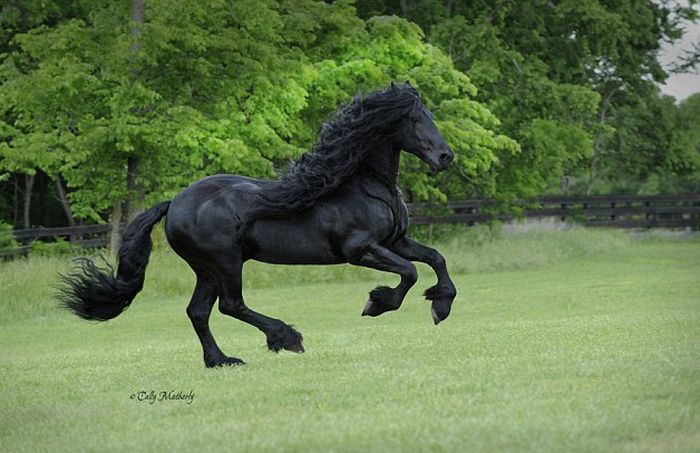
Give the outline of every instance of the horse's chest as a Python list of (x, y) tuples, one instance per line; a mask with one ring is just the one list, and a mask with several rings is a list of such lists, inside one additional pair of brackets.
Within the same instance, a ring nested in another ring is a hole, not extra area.
[(386, 243), (391, 243), (405, 235), (408, 227), (409, 217), (407, 208), (400, 195), (398, 189), (381, 197), (373, 197), (383, 215), (378, 216), (373, 223), (374, 228), (381, 238), (379, 242)]
[(394, 196), (392, 196), (388, 204), (393, 218), (393, 222), (389, 236), (386, 240), (388, 242), (392, 242), (404, 236), (407, 230), (409, 221), (408, 209), (398, 193)]

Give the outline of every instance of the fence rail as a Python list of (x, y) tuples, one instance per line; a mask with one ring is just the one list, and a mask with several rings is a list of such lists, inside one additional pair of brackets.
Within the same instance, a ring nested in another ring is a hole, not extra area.
[(69, 240), (70, 244), (85, 248), (101, 248), (109, 245), (109, 235), (112, 229), (112, 224), (97, 224), (95, 225), (83, 225), (64, 227), (34, 228), (28, 229), (19, 229), (13, 230), (13, 235), (22, 245), (18, 247), (9, 249), (0, 249), (0, 258), (4, 258), (19, 255), (25, 255), (31, 250), (31, 243), (38, 239), (45, 238), (60, 238)]
[(588, 196), (557, 196), (541, 197), (535, 200), (523, 200), (513, 205), (510, 213), (498, 212), (498, 202), (488, 199), (451, 202), (440, 205), (425, 203), (419, 203), (408, 206), (412, 215), (411, 220), (414, 225), (425, 225), (445, 223), (464, 223), (471, 224), (494, 220), (511, 220), (519, 215), (526, 218), (557, 217), (564, 221), (570, 220), (590, 226), (629, 228), (652, 228), (663, 227), (667, 228), (690, 227), (700, 228), (700, 194), (684, 194), (682, 195), (610, 195)]
[[(498, 204), (495, 200), (483, 199), (456, 201), (442, 204), (420, 203), (409, 204), (412, 225), (426, 225), (450, 223), (465, 223), (470, 225), (495, 220), (511, 220), (520, 216), (527, 218), (538, 218), (555, 217), (565, 221), (569, 220), (594, 227), (641, 228), (700, 228), (700, 194), (684, 194), (680, 195), (607, 195), (585, 196), (549, 196), (531, 200), (523, 200), (513, 205), (513, 209), (508, 213), (499, 212)], [(0, 249), (0, 258), (28, 253), (32, 241), (42, 238), (55, 237), (67, 238), (73, 244), (86, 248), (105, 247), (109, 244), (110, 224), (100, 224), (68, 227), (21, 229), (13, 231), (14, 237), (24, 245), (13, 249)]]

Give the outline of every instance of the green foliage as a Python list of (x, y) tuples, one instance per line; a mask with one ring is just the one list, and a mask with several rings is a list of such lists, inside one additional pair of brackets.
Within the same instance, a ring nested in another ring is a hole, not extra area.
[(19, 247), (19, 243), (16, 239), (12, 231), (12, 226), (4, 222), (0, 221), (0, 249), (14, 249)]
[[(650, 177), (672, 180), (680, 178), (678, 171), (669, 168), (665, 163), (688, 169), (688, 145), (668, 146), (668, 140), (648, 140), (634, 123), (644, 124), (644, 128), (657, 129), (655, 136), (681, 132), (678, 123), (646, 123), (644, 109), (638, 105), (663, 103), (655, 85), (665, 80), (667, 74), (656, 58), (662, 42), (678, 40), (682, 35), (683, 21), (696, 22), (698, 18), (697, 1), (678, 3), (643, 1), (610, 3), (597, 0), (548, 2), (487, 2), (478, 0), (461, 2), (359, 0), (360, 13), (366, 17), (378, 12), (398, 14), (417, 23), (428, 32), (430, 42), (438, 46), (453, 59), (456, 68), (465, 72), (479, 89), (476, 99), (486, 105), (502, 122), (502, 131), (519, 143), (523, 152), (498, 156), (498, 164), (493, 167), (497, 188), (496, 195), (506, 199), (535, 195), (550, 191), (593, 190), (593, 184), (605, 184), (604, 179), (620, 179), (621, 174), (638, 181)], [(653, 163), (644, 159), (629, 160), (627, 153), (617, 148), (621, 137), (615, 137), (616, 130), (622, 135), (635, 136), (634, 141), (664, 157)], [(476, 194), (489, 194), (488, 185), (476, 183)], [(627, 122), (618, 120), (622, 111), (637, 118)]]
[(682, 168), (689, 175), (685, 179), (687, 182), (687, 187), (683, 188), (684, 191), (700, 191), (700, 93), (696, 93), (685, 100), (680, 104), (677, 116), (677, 148), (680, 152), (682, 157), (671, 163), (678, 167), (678, 163), (682, 163)]
[[(456, 70), (447, 56), (426, 42), (418, 26), (398, 17), (376, 17), (364, 22), (358, 19), (350, 2), (325, 3), (310, 1), (221, 1), (202, 4), (180, 3), (176, 9), (167, 1), (148, 0), (146, 21), (137, 37), (129, 33), (128, 11), (109, 2), (95, 2), (88, 17), (64, 20), (51, 27), (40, 27), (14, 36), (15, 47), (0, 67), (0, 78), (5, 82), (0, 92), (0, 130), (3, 140), (0, 147), (0, 168), (7, 172), (42, 172), (63, 177), (69, 186), (73, 209), (79, 217), (94, 218), (128, 197), (126, 161), (135, 158), (139, 165), (136, 177), (148, 196), (145, 203), (169, 197), (200, 176), (222, 172), (267, 177), (310, 146), (319, 125), (331, 111), (357, 93), (385, 86), (391, 80), (410, 80), (424, 93), (427, 104), (437, 109), (449, 141), (461, 155), (453, 172), (481, 179), (495, 161), (497, 153), (514, 153), (518, 144), (497, 132), (499, 122), (484, 106), (472, 99), (476, 91), (466, 75)], [(413, 199), (443, 198), (455, 191), (445, 184), (429, 184), (424, 175), (425, 169), (407, 165), (402, 182)]]
[(539, 194), (558, 184), (564, 177), (580, 172), (593, 152), (593, 138), (596, 116), (601, 97), (588, 87), (558, 81), (551, 76), (552, 68), (539, 56), (519, 47), (521, 43), (509, 42), (508, 31), (478, 15), (476, 20), (457, 15), (435, 25), (431, 30), (432, 40), (451, 53), (458, 67), (466, 71), (480, 89), (477, 98), (489, 106), (503, 123), (505, 132), (516, 140), (522, 148), (522, 153), (500, 155), (494, 172), (498, 190), (482, 193), (491, 196), (495, 195), (508, 199)]
[(700, 187), (700, 139), (697, 132), (700, 121), (698, 109), (694, 107), (700, 97), (695, 94), (677, 106), (672, 98), (658, 95), (650, 98), (635, 97), (628, 99), (625, 104), (614, 109), (612, 121), (616, 128), (607, 140), (602, 158), (599, 163), (602, 180), (598, 191), (618, 191), (636, 193), (673, 193), (696, 192)]
[(222, 172), (269, 178), (312, 145), (319, 126), (337, 106), (357, 94), (385, 86), (392, 80), (412, 82), (420, 91), (457, 156), (450, 170), (433, 178), (416, 158), (403, 159), (400, 183), (410, 201), (483, 196), (507, 200), (549, 192), (599, 190), (626, 179), (640, 187), (694, 187), (698, 172), (696, 115), (660, 96), (655, 85), (668, 76), (655, 58), (661, 42), (680, 39), (682, 20), (697, 21), (697, 1), (674, 5), (644, 0), (613, 3), (598, 0), (549, 2), (510, 2), (415, 0), (341, 0), (330, 3), (312, 0), (218, 0), (197, 3), (147, 0), (144, 23), (131, 23), (127, 5), (105, 0), (61, 2), (31, 0), (3, 5), (0, 23), (4, 32), (0, 44), (0, 185), (12, 175), (30, 175), (40, 172), (66, 183), (75, 216), (101, 222), (115, 205), (136, 198), (144, 205), (170, 197), (199, 177)]
[(85, 253), (80, 247), (75, 246), (61, 237), (57, 237), (53, 242), (33, 241), (30, 246), (29, 255), (32, 257), (49, 257), (65, 255), (73, 255)]
[(365, 89), (388, 84), (392, 80), (408, 80), (420, 91), (427, 106), (434, 110), (438, 125), (456, 154), (455, 165), (436, 181), (426, 173), (424, 165), (413, 159), (403, 159), (400, 183), (409, 199), (414, 200), (436, 199), (444, 200), (448, 197), (458, 197), (470, 189), (454, 181), (460, 178), (470, 181), (480, 179), (486, 184), (494, 185), (488, 172), (496, 161), (498, 153), (513, 154), (520, 150), (517, 143), (497, 132), (501, 123), (486, 107), (473, 99), (476, 89), (467, 76), (454, 68), (449, 58), (437, 48), (425, 43), (418, 27), (398, 17), (374, 17), (368, 21), (366, 35), (343, 55), (337, 55), (332, 61), (324, 60), (315, 66), (320, 73), (309, 97), (315, 101), (307, 115), (319, 121), (336, 103), (347, 100), (359, 86)]

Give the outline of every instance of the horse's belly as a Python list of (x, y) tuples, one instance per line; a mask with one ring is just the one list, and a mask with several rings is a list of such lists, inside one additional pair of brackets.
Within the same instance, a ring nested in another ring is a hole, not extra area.
[(257, 223), (255, 229), (265, 234), (254, 234), (244, 242), (244, 256), (249, 259), (275, 264), (337, 264), (347, 262), (331, 242), (328, 236), (303, 225), (285, 224), (278, 222), (270, 221)]
[(296, 264), (300, 265), (325, 264), (340, 264), (346, 262), (346, 260), (331, 253), (319, 253), (318, 249), (310, 250), (306, 250), (300, 247), (287, 247), (278, 250), (262, 248), (246, 258), (272, 264)]

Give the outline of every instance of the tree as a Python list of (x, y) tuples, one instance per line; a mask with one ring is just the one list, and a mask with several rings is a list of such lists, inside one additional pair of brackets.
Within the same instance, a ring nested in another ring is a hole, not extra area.
[[(72, 211), (79, 217), (101, 222), (109, 211), (116, 220), (123, 203), (129, 199), (128, 210), (169, 197), (200, 176), (221, 172), (269, 177), (310, 146), (320, 122), (339, 104), (359, 92), (385, 86), (391, 79), (410, 80), (422, 91), (429, 106), (438, 109), (437, 115), (452, 145), (470, 158), (459, 160), (456, 174), (488, 181), (487, 173), (497, 153), (516, 153), (518, 144), (498, 133), (498, 119), (473, 98), (475, 90), (468, 77), (456, 70), (440, 50), (427, 44), (419, 28), (403, 19), (391, 18), (358, 19), (351, 2), (221, 0), (199, 4), (185, 2), (174, 7), (166, 0), (146, 0), (143, 14), (106, 0), (93, 2), (79, 13), (64, 14), (54, 23), (16, 33), (0, 67), (1, 168), (6, 172), (42, 171), (66, 181)], [(410, 195), (416, 199), (439, 198), (467, 191), (462, 184), (449, 183), (449, 174), (437, 188), (409, 161), (402, 177)]]
[[(6, 103), (1, 103), (0, 108), (0, 120), (4, 118), (10, 121), (0, 121), (0, 157), (5, 154), (4, 164), (5, 170), (20, 175), (24, 181), (23, 200), (23, 226), (28, 229), (31, 225), (30, 212), (36, 172), (43, 167), (51, 167), (56, 160), (52, 155), (46, 153), (45, 143), (52, 131), (44, 129), (42, 133), (29, 137), (19, 137), (23, 125), (21, 121), (14, 121)], [(9, 0), (0, 11), (0, 62), (3, 56), (17, 50), (17, 43), (10, 39), (17, 34), (23, 33), (42, 25), (54, 25), (59, 21), (80, 13), (81, 5), (77, 2), (69, 8), (61, 8), (57, 2), (32, 0), (21, 1)], [(66, 214), (69, 223), (74, 220), (63, 194), (59, 190), (57, 194), (67, 208)], [(12, 150), (7, 148), (9, 141), (16, 136), (19, 148)], [(63, 188), (58, 174), (56, 175), (56, 189)], [(0, 175), (0, 181), (7, 178), (8, 174)], [(32, 65), (27, 61), (23, 61), (19, 64)], [(3, 75), (0, 75), (0, 81), (4, 81)], [(10, 72), (15, 68), (9, 67)]]
[[(365, 89), (387, 85), (390, 80), (407, 80), (419, 89), (427, 106), (435, 111), (438, 126), (458, 155), (451, 169), (438, 177), (437, 185), (417, 160), (408, 158), (402, 160), (401, 183), (408, 198), (414, 200), (436, 199), (444, 200), (448, 197), (463, 197), (481, 188), (486, 192), (493, 193), (495, 185), (489, 171), (497, 161), (497, 154), (508, 155), (519, 152), (518, 144), (504, 135), (497, 133), (500, 122), (486, 107), (473, 99), (477, 90), (467, 76), (454, 68), (448, 57), (437, 48), (425, 43), (420, 29), (407, 21), (394, 17), (375, 17), (367, 21), (366, 32), (358, 34), (360, 40), (332, 59), (326, 58), (314, 65), (318, 75), (309, 95), (311, 111), (326, 113), (340, 101), (346, 100), (360, 87)], [(324, 113), (313, 113), (308, 117), (321, 118)]]
[(686, 151), (684, 158), (680, 160), (689, 163), (683, 166), (688, 169), (686, 183), (679, 189), (682, 191), (700, 193), (700, 93), (696, 93), (686, 99), (680, 104), (677, 119), (677, 128), (680, 136), (679, 140), (680, 144), (679, 148)]
[[(457, 68), (467, 73), (479, 90), (476, 99), (486, 104), (502, 120), (504, 132), (518, 141), (522, 147), (522, 154), (500, 159), (501, 165), (494, 167), (504, 196), (534, 195), (554, 188), (580, 190), (570, 182), (578, 180), (585, 190), (591, 190), (601, 174), (620, 157), (611, 147), (613, 132), (625, 126), (616, 122), (615, 110), (624, 106), (645, 103), (656, 96), (656, 87), (668, 74), (656, 58), (661, 44), (681, 38), (683, 21), (698, 21), (697, 1), (691, 0), (684, 4), (669, 1), (631, 0), (620, 2), (601, 0), (564, 0), (557, 2), (525, 2), (472, 0), (461, 2), (429, 0), (358, 0), (360, 14), (366, 16), (378, 11), (384, 14), (397, 14), (416, 22), (429, 33), (430, 42), (438, 46), (452, 58)], [(692, 67), (692, 61), (684, 61), (685, 67)], [(569, 102), (572, 96), (577, 100), (573, 104)]]
[(611, 138), (609, 148), (614, 149), (616, 155), (610, 167), (606, 169), (612, 176), (608, 177), (608, 189), (636, 192), (661, 192), (670, 193), (697, 190), (698, 174), (700, 167), (700, 142), (697, 130), (700, 123), (699, 95), (692, 96), (678, 106), (673, 97), (659, 95), (640, 100), (636, 103), (618, 108), (615, 112), (614, 122), (620, 125)]

